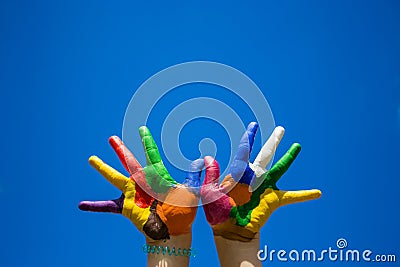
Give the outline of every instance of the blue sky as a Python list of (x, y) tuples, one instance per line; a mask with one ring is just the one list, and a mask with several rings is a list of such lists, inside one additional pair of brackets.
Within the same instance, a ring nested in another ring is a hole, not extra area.
[[(399, 185), (398, 159), (400, 127), (400, 5), (395, 1), (290, 1), (245, 3), (237, 1), (214, 2), (176, 1), (143, 3), (100, 1), (2, 1), (0, 5), (0, 108), (2, 116), (0, 186), (0, 199), (2, 203), (0, 261), (2, 266), (91, 266), (144, 265), (146, 257), (141, 250), (145, 238), (124, 218), (116, 215), (83, 213), (76, 208), (79, 201), (86, 199), (104, 199), (117, 197), (119, 193), (88, 165), (87, 158), (94, 153), (121, 170), (121, 166), (107, 142), (108, 136), (121, 135), (124, 112), (135, 90), (150, 76), (171, 65), (194, 60), (216, 61), (235, 67), (250, 77), (262, 90), (272, 109), (276, 123), (286, 128), (286, 133), (277, 153), (279, 157), (295, 140), (303, 145), (303, 149), (295, 163), (278, 185), (283, 189), (320, 188), (324, 194), (320, 200), (282, 208), (274, 213), (261, 232), (261, 243), (276, 249), (324, 249), (335, 245), (337, 238), (346, 237), (350, 248), (369, 249), (378, 253), (399, 253), (398, 189)], [(218, 262), (210, 229), (200, 208), (194, 226), (193, 246), (199, 255), (191, 261), (191, 266), (216, 266)], [(192, 139), (198, 139), (196, 127), (206, 127), (224, 143), (222, 128), (207, 121), (198, 121), (183, 132), (181, 143), (184, 151), (191, 151)], [(224, 100), (230, 97), (222, 91), (215, 91), (211, 88), (193, 84), (190, 90), (181, 90), (178, 97), (185, 99), (202, 94)], [(246, 106), (232, 100), (241, 118), (247, 123), (252, 119)], [(156, 135), (162, 119), (155, 116), (151, 123)], [(225, 159), (223, 152), (219, 157), (223, 165)], [(323, 266), (339, 264), (327, 262)]]

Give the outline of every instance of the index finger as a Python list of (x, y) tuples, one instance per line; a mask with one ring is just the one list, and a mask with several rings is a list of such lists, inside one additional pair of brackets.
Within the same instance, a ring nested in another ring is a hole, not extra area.
[(280, 178), (288, 169), (295, 159), (300, 152), (301, 148), (300, 144), (296, 143), (294, 143), (285, 154), (285, 155), (281, 157), (281, 159), (276, 162), (269, 171), (267, 177), (275, 184)]

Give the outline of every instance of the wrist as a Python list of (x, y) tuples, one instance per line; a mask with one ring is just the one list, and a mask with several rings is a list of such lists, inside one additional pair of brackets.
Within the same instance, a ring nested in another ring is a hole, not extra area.
[(143, 247), (143, 251), (148, 254), (148, 266), (154, 267), (169, 266), (177, 266), (179, 267), (188, 266), (190, 257), (193, 256), (193, 251), (191, 247), (192, 235), (191, 233), (177, 236), (170, 236), (170, 239), (165, 240), (154, 240), (146, 237), (146, 243)]
[(246, 242), (224, 238), (225, 237), (215, 235), (214, 238), (216, 246), (218, 253), (219, 260), (222, 267), (229, 266), (252, 267), (258, 267), (262, 265), (260, 260), (256, 257), (260, 247), (259, 232), (254, 238), (247, 242)]

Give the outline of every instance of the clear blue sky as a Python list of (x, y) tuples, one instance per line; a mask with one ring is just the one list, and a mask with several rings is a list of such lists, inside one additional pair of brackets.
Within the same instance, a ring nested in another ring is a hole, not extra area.
[[(304, 148), (293, 166), (279, 184), (282, 189), (320, 188), (323, 192), (321, 200), (285, 207), (275, 212), (261, 232), (261, 243), (276, 249), (324, 249), (335, 244), (337, 238), (346, 237), (350, 248), (369, 249), (382, 253), (399, 253), (399, 220), (400, 82), (400, 4), (396, 1), (286, 1), (244, 3), (240, 1), (226, 1), (222, 3), (191, 1), (183, 3), (172, 1), (141, 3), (104, 1), (1, 1), (0, 6), (0, 108), (2, 116), (1, 140), (0, 199), (2, 204), (0, 266), (144, 266), (146, 257), (141, 250), (144, 239), (128, 220), (118, 215), (82, 213), (76, 206), (83, 199), (104, 199), (117, 197), (119, 193), (87, 164), (89, 155), (97, 154), (122, 171), (121, 167), (106, 140), (111, 134), (121, 135), (124, 112), (134, 91), (154, 73), (174, 64), (195, 60), (217, 61), (235, 67), (248, 75), (261, 88), (271, 107), (277, 124), (284, 125), (287, 131), (278, 151), (278, 157), (296, 140)], [(200, 208), (194, 226), (193, 246), (199, 255), (191, 261), (191, 266), (217, 266), (218, 262), (210, 229)], [(188, 130), (182, 142), (183, 149), (190, 150), (190, 140), (197, 132)], [(192, 90), (183, 92), (178, 96), (189, 98), (199, 93), (194, 84)], [(156, 132), (161, 119), (156, 117), (152, 121)], [(217, 126), (211, 124), (213, 133), (222, 132)], [(237, 111), (246, 119), (246, 109)], [(209, 94), (223, 99), (228, 97), (221, 92), (221, 96)], [(326, 262), (325, 266), (341, 264)]]

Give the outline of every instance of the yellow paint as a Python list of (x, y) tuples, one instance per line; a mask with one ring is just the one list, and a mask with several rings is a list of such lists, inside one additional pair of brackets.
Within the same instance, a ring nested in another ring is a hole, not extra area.
[(135, 183), (133, 179), (130, 179), (102, 161), (101, 159), (96, 156), (91, 156), (89, 159), (89, 163), (106, 178), (109, 182), (115, 186), (123, 192), (125, 196), (122, 214), (130, 220), (139, 230), (143, 232), (143, 227), (147, 220), (150, 214), (150, 207), (144, 208), (139, 207), (135, 203), (135, 193), (136, 195)]
[(119, 189), (124, 192), (126, 184), (131, 180), (110, 166), (105, 163), (99, 158), (96, 156), (90, 156), (89, 161), (90, 165), (96, 169), (99, 172), (112, 184)]
[(252, 240), (256, 234), (256, 233), (249, 230), (243, 227), (236, 225), (236, 220), (232, 218), (229, 219), (229, 220), (223, 223), (215, 225), (212, 225), (213, 232), (215, 236), (221, 236), (227, 239), (234, 240), (236, 240), (244, 242), (248, 242)]
[(316, 189), (310, 190), (289, 191), (275, 190), (268, 188), (260, 197), (260, 202), (258, 206), (252, 211), (251, 216), (250, 222), (244, 227), (247, 229), (255, 233), (259, 231), (266, 222), (274, 210), (275, 211), (278, 207), (290, 204), (297, 203), (319, 198), (321, 195), (321, 191)]
[(265, 191), (260, 197), (260, 202), (258, 206), (252, 211), (251, 216), (250, 222), (245, 226), (245, 228), (255, 233), (257, 233), (266, 222), (274, 210), (278, 207), (279, 203), (279, 199), (277, 195), (273, 189), (268, 188)]
[(150, 214), (150, 207), (148, 207), (144, 209), (139, 207), (135, 204), (133, 199), (125, 199), (123, 208), (122, 213), (122, 214), (130, 220), (138, 229), (139, 230), (143, 232), (143, 227), (147, 220)]

